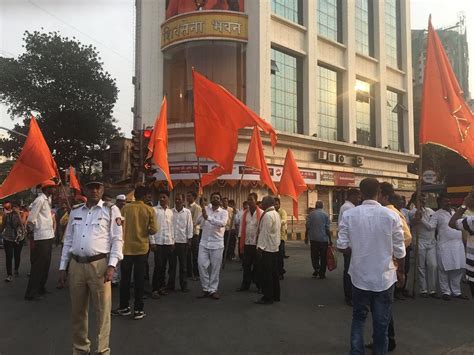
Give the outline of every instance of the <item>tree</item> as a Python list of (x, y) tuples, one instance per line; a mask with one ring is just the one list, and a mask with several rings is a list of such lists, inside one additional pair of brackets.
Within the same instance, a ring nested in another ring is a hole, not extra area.
[[(76, 40), (63, 37), (56, 32), (44, 33), (26, 31), (23, 37), (25, 52), (16, 59), (0, 57), (0, 101), (8, 106), (8, 112), (13, 117), (25, 117), (22, 124), (16, 124), (14, 130), (26, 134), (28, 130), (29, 117), (31, 113), (35, 114), (41, 129), (59, 167), (67, 168), (70, 164), (78, 168), (86, 176), (91, 174), (94, 168), (102, 159), (103, 152), (107, 149), (110, 140), (120, 135), (120, 129), (115, 126), (116, 121), (112, 116), (112, 111), (117, 98), (118, 90), (114, 79), (104, 69), (96, 48), (90, 45), (84, 45)], [(13, 157), (17, 157), (25, 140), (20, 136), (12, 135), (8, 138), (0, 140), (0, 153)]]

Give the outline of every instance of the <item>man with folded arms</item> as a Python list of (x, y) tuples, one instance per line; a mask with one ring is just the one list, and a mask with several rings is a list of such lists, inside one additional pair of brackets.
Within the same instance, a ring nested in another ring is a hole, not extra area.
[(111, 282), (117, 262), (122, 259), (123, 242), (122, 237), (122, 219), (120, 211), (116, 206), (107, 206), (101, 198), (104, 192), (104, 187), (102, 183), (97, 181), (92, 181), (86, 184), (86, 192), (87, 202), (77, 207), (71, 211), (65, 234), (60, 266), (59, 285), (64, 288), (66, 276), (66, 269), (69, 262), (69, 281), (72, 312), (71, 310), (73, 350), (73, 354), (90, 354), (90, 341), (88, 337), (88, 317), (89, 301), (91, 301), (95, 309), (96, 318), (96, 341), (98, 354), (110, 354), (109, 342), (111, 309)]
[(361, 195), (364, 203), (345, 212), (339, 227), (337, 246), (344, 254), (351, 254), (351, 260), (349, 271), (352, 283), (353, 316), (351, 331), (351, 354), (364, 354), (364, 326), (369, 310), (372, 312), (373, 324), (373, 354), (386, 354), (388, 350), (388, 328), (391, 316), (395, 282), (404, 283), (404, 258), (406, 254), (401, 219), (396, 213), (382, 206), (377, 200), (380, 189), (379, 182), (372, 178), (365, 178), (360, 184)]

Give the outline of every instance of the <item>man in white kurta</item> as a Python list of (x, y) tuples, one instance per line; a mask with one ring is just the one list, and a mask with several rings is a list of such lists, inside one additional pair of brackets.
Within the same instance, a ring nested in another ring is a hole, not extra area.
[(441, 196), (438, 198), (439, 210), (434, 213), (429, 224), (433, 227), (437, 229), (438, 234), (437, 250), (439, 283), (443, 300), (449, 300), (453, 297), (458, 298), (465, 298), (461, 292), (461, 282), (465, 260), (465, 255), (461, 231), (452, 228), (448, 225), (453, 213), (450, 206), (450, 202), (448, 196)]
[(435, 229), (430, 223), (431, 218), (435, 212), (432, 209), (425, 206), (426, 202), (426, 197), (423, 193), (420, 197), (421, 207), (419, 213), (415, 207), (409, 211), (410, 224), (412, 227), (412, 236), (418, 235), (418, 253), (419, 257), (418, 272), (418, 278), (420, 286), (420, 293), (422, 297), (432, 296), (436, 296), (437, 274), (437, 254), (435, 234)]
[(219, 277), (223, 254), (224, 244), (224, 235), (225, 229), (228, 219), (228, 212), (220, 207), (221, 197), (219, 193), (216, 192), (211, 195), (211, 205), (206, 207), (202, 206), (202, 214), (198, 220), (201, 226), (202, 231), (199, 249), (198, 260), (199, 273), (203, 292), (198, 298), (204, 298), (209, 297), (218, 300), (220, 297), (218, 293)]

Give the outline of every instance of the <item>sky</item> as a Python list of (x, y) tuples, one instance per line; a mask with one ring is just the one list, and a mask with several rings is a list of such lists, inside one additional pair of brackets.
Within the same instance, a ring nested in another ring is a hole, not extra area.
[[(125, 135), (129, 137), (132, 127), (133, 116), (130, 109), (133, 105), (133, 86), (131, 82), (134, 74), (134, 23), (135, 17), (134, 0), (0, 0), (0, 56), (15, 57), (22, 53), (22, 38), (25, 31), (42, 30), (46, 32), (57, 31), (65, 36), (77, 38), (80, 42), (96, 46), (104, 63), (104, 69), (116, 78), (119, 91), (118, 99), (114, 111), (114, 116)], [(434, 28), (448, 27), (457, 23), (459, 14), (463, 12), (466, 18), (466, 25), (470, 54), (470, 85), (472, 96), (474, 96), (474, 0), (411, 0), (411, 29), (426, 29), (429, 14), (431, 14)], [(16, 123), (7, 114), (5, 106), (0, 105), (0, 126), (12, 127)], [(246, 0), (250, 1), (271, 1), (269, 0)]]

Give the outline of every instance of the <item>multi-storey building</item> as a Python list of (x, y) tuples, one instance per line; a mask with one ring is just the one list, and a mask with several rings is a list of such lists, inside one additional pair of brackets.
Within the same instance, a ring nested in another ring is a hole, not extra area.
[[(305, 216), (308, 207), (313, 207), (316, 200), (323, 200), (328, 211), (335, 217), (349, 187), (357, 186), (362, 179), (369, 176), (392, 182), (397, 190), (406, 195), (415, 190), (416, 176), (407, 172), (407, 166), (416, 159), (414, 154), (410, 14), (409, 0), (184, 0), (136, 0), (136, 75), (135, 127), (151, 126), (159, 110), (163, 94), (168, 96), (169, 157), (172, 177), (179, 192), (193, 187), (198, 177), (193, 135), (193, 104), (192, 67), (225, 87), (263, 118), (270, 122), (278, 132), (278, 145), (273, 153), (267, 139), (264, 143), (267, 159), (273, 179), (279, 180), (287, 147), (291, 148), (310, 189), (299, 199), (299, 216)], [(233, 174), (224, 176), (205, 191), (218, 190), (240, 202), (250, 190), (263, 194), (267, 192), (255, 174), (241, 174), (251, 134), (250, 130), (241, 130)], [(202, 172), (212, 169), (213, 162), (200, 162)], [(209, 132), (209, 141), (215, 135), (220, 132)]]

